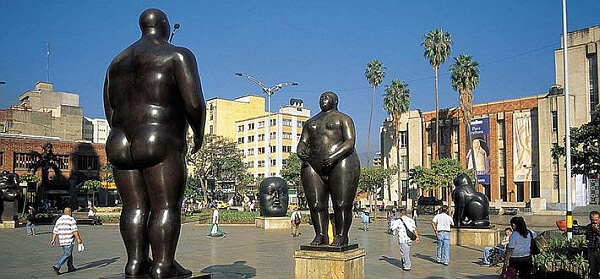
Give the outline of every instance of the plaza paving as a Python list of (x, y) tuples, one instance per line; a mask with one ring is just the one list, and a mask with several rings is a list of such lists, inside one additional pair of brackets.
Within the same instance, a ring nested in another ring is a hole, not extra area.
[[(294, 270), (293, 252), (302, 244), (307, 244), (313, 237), (312, 227), (308, 225), (301, 225), (301, 237), (293, 238), (288, 230), (267, 231), (248, 226), (222, 226), (227, 235), (223, 238), (215, 238), (205, 237), (208, 227), (189, 223), (183, 225), (177, 253), (177, 258), (182, 265), (196, 272), (212, 273), (213, 278), (293, 278)], [(83, 253), (74, 253), (75, 265), (78, 271), (57, 276), (53, 273), (51, 266), (60, 254), (60, 249), (49, 247), (51, 226), (37, 226), (38, 236), (27, 238), (24, 227), (11, 230), (0, 230), (1, 247), (0, 262), (0, 278), (96, 278), (122, 273), (126, 258), (125, 250), (120, 235), (118, 225), (107, 225), (96, 227), (81, 225), (80, 230), (86, 249)], [(497, 278), (499, 267), (484, 267), (474, 263), (482, 255), (481, 248), (452, 246), (450, 266), (445, 266), (434, 263), (435, 251), (435, 239), (430, 224), (431, 216), (423, 216), (418, 222), (418, 227), (422, 236), (422, 241), (420, 245), (413, 244), (412, 253), (413, 270), (408, 272), (401, 270), (399, 250), (395, 237), (385, 233), (386, 222), (381, 220), (371, 225), (371, 230), (363, 232), (359, 220), (355, 218), (350, 235), (351, 241), (364, 248), (367, 254), (365, 264), (366, 278), (424, 278), (428, 279), (449, 278)], [(524, 216), (533, 229), (552, 229), (554, 221), (561, 216)], [(511, 216), (495, 216), (491, 219), (500, 228), (505, 227)], [(581, 223), (587, 223), (585, 217), (578, 217)]]

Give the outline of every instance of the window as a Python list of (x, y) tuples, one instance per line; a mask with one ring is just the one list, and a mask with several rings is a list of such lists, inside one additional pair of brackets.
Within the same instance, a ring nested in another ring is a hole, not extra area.
[(540, 186), (539, 181), (531, 181), (531, 198), (539, 198), (540, 196)]
[(271, 132), (270, 135), (271, 140), (272, 139), (276, 139), (276, 132)]
[(259, 173), (257, 176), (261, 178), (264, 178), (265, 176), (265, 174), (263, 173)]
[(401, 155), (401, 159), (402, 169), (404, 172), (408, 172), (409, 170), (409, 166), (408, 157), (407, 155), (403, 155), (402, 157)]
[(524, 182), (515, 182), (516, 188), (516, 194), (517, 202), (523, 202), (524, 200)]
[(408, 180), (402, 180), (401, 182), (402, 190), (401, 188), (402, 197), (402, 201), (406, 201), (407, 199), (407, 195), (409, 187), (408, 187), (409, 185)]
[(282, 161), (282, 165), (286, 165), (287, 163), (287, 159), (283, 159)]
[(254, 142), (254, 136), (248, 136), (248, 143), (253, 142)]
[(282, 146), (282, 152), (286, 153), (290, 153), (292, 151), (292, 147), (290, 146)]
[(506, 164), (506, 153), (504, 148), (500, 148), (502, 149), (499, 149), (498, 157), (499, 169), (504, 169)]
[(432, 154), (427, 154), (427, 160), (426, 165), (430, 167), (432, 163)]
[(238, 128), (238, 132), (243, 132), (244, 130), (244, 125), (239, 125)]
[(558, 174), (554, 174), (553, 181), (554, 179), (554, 189), (559, 189), (560, 184), (559, 183), (559, 176)]
[(298, 121), (297, 123), (297, 127), (302, 128), (303, 128), (303, 127), (305, 123), (304, 121)]
[(244, 138), (243, 137), (239, 137), (237, 140), (237, 143), (240, 144), (244, 143)]
[(503, 119), (499, 119), (497, 122), (498, 128), (498, 140), (504, 140), (505, 136), (505, 123)]
[(255, 126), (254, 123), (249, 123), (248, 126), (248, 130), (253, 130)]
[(2, 151), (0, 151), (0, 166), (3, 166), (3, 161), (4, 157), (3, 159), (4, 152)]
[(292, 121), (289, 119), (283, 119), (282, 124), (284, 126), (290, 126), (292, 125)]
[(454, 151), (453, 153), (453, 157), (452, 158), (456, 160), (459, 160), (459, 153), (458, 151)]
[(14, 166), (15, 169), (28, 169), (32, 166), (35, 161), (35, 157), (33, 154), (27, 153), (18, 152), (14, 152), (13, 158), (14, 162), (13, 166)]
[(557, 111), (551, 111), (552, 130), (553, 132), (557, 132), (558, 128), (558, 120)]
[(209, 134), (213, 134), (214, 133), (214, 129), (213, 125), (210, 125), (209, 128)]
[(506, 181), (506, 177), (501, 177), (499, 178), (500, 190), (500, 197), (501, 201), (506, 202), (507, 200), (507, 190)]
[(431, 128), (427, 128), (426, 130), (427, 138), (427, 144), (428, 146), (432, 146), (433, 139), (434, 135), (433, 136), (432, 130)]
[[(593, 53), (593, 54), (588, 55), (589, 71), (589, 85), (590, 91), (589, 89), (590, 101), (590, 112), (594, 112), (593, 111), (599, 103), (598, 80), (597, 54)], [(591, 114), (592, 119), (595, 119), (596, 115), (595, 114)]]
[(272, 153), (276, 153), (277, 151), (277, 146), (270, 146), (270, 152)]
[(440, 126), (439, 129), (439, 145), (440, 147), (445, 145), (446, 141), (445, 126)]
[(57, 164), (59, 168), (59, 169), (63, 170), (67, 170), (69, 165), (69, 156), (67, 155), (56, 155), (57, 159)]
[(250, 156), (254, 155), (254, 149), (248, 149), (246, 153), (249, 157)]
[(258, 137), (258, 141), (264, 141), (265, 137), (265, 135), (263, 134), (259, 134)]
[[(459, 135), (459, 126), (457, 125), (453, 126), (452, 127), (452, 139), (451, 139), (453, 144), (458, 144), (459, 140), (458, 133)], [(457, 157), (458, 159), (458, 156)]]
[(78, 170), (99, 170), (98, 163), (98, 158), (97, 156), (93, 156), (79, 155), (78, 158), (77, 166)]
[(258, 154), (264, 154), (265, 152), (265, 147), (259, 147), (258, 150)]
[(258, 167), (265, 167), (265, 161), (263, 160), (259, 160), (258, 163)]
[(292, 137), (292, 133), (287, 132), (283, 132), (283, 138), (286, 139), (291, 139)]
[(271, 162), (271, 166), (276, 166), (277, 162), (276, 159), (272, 159)]
[(265, 125), (265, 121), (259, 121), (258, 124), (258, 128), (263, 128)]
[(275, 119), (270, 119), (270, 126), (276, 126), (276, 124), (277, 120)]
[(400, 134), (400, 148), (407, 148), (408, 144), (408, 132), (406, 131), (402, 131), (398, 134)]

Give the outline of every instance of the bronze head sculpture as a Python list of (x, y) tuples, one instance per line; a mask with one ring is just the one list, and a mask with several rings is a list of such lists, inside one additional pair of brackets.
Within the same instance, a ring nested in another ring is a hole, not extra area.
[(287, 184), (284, 179), (277, 177), (270, 177), (265, 179), (260, 183), (259, 192), (260, 212), (261, 216), (270, 217), (281, 217), (286, 216), (289, 200)]
[[(142, 37), (116, 56), (108, 68), (104, 86), (104, 103), (106, 116), (111, 129), (106, 145), (107, 158), (114, 165), (114, 177), (123, 205), (120, 221), (120, 230), (128, 255), (125, 273), (126, 277), (137, 277), (166, 278), (191, 275), (190, 271), (185, 269), (175, 261), (175, 253), (180, 231), (180, 214), (186, 178), (186, 134), (188, 123), (192, 130), (194, 146), (190, 152), (196, 152), (202, 145), (205, 121), (205, 105), (195, 57), (188, 49), (171, 45), (167, 40), (169, 36), (169, 23), (165, 14), (158, 9), (148, 9), (141, 14), (139, 21)], [(152, 260), (148, 255), (152, 248)]]
[(477, 192), (469, 176), (463, 173), (457, 176), (453, 181), (455, 188), (453, 191), (452, 196), (455, 207), (455, 211), (453, 217), (455, 226), (460, 227), (487, 227), (490, 225), (489, 216), (489, 200), (484, 194)]
[(360, 170), (360, 163), (355, 148), (355, 134), (354, 123), (350, 117), (338, 111), (338, 96), (332, 92), (325, 92), (320, 97), (320, 104), (321, 112), (311, 118), (304, 124), (301, 137), (297, 149), (298, 156), (303, 162), (301, 169), (301, 178), (311, 215), (311, 219), (316, 235), (310, 245), (326, 245), (330, 242), (327, 235), (328, 229), (328, 202), (330, 194), (333, 203), (335, 231), (335, 235), (331, 245), (339, 247), (348, 246), (348, 234), (352, 221), (352, 208), (358, 185)]
[(4, 201), (11, 202), (18, 200), (22, 196), (22, 192), (19, 188), (18, 183), (19, 185), (19, 176), (15, 173), (10, 172), (5, 170), (0, 173), (0, 201)]

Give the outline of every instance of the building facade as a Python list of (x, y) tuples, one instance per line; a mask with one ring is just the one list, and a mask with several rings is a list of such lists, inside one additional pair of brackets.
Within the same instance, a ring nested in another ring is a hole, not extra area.
[(212, 134), (229, 138), (235, 141), (237, 134), (236, 122), (245, 119), (266, 115), (265, 108), (265, 97), (249, 95), (230, 100), (218, 98), (212, 98), (206, 101), (207, 117), (205, 128), (205, 134)]
[(280, 172), (287, 159), (291, 153), (296, 152), (297, 145), (299, 141), (304, 123), (310, 118), (310, 109), (304, 107), (301, 99), (291, 99), (289, 105), (281, 107), (277, 113), (271, 113), (270, 118), (267, 113), (241, 120), (235, 122), (236, 128), (236, 135), (235, 139), (239, 149), (243, 151), (244, 157), (244, 161), (248, 168), (248, 172), (255, 177), (259, 177), (280, 176)]
[[(562, 145), (565, 134), (565, 96), (563, 90), (562, 46), (555, 52), (556, 82), (546, 94), (473, 105), (474, 118), (471, 124), (471, 132), (477, 175), (478, 191), (485, 193), (493, 204), (524, 207), (533, 198), (544, 199), (549, 208), (564, 210), (566, 198), (566, 171), (564, 158), (553, 159), (551, 149), (556, 145)], [(470, 153), (467, 147), (467, 133), (458, 107), (440, 110), (440, 143), (435, 144), (435, 112), (410, 111), (402, 116), (400, 136), (400, 177), (395, 177), (384, 193), (385, 200), (411, 203), (419, 194), (433, 195), (444, 200), (450, 191), (442, 187), (431, 193), (420, 193), (415, 185), (408, 185), (408, 170), (419, 165), (430, 167), (432, 161), (437, 159), (438, 149), (441, 158), (453, 158), (459, 160), (464, 168), (473, 168), (469, 162)], [(600, 42), (600, 25), (568, 33), (570, 114), (571, 127), (576, 127), (588, 122), (595, 116), (591, 112), (598, 103), (598, 68), (597, 49)], [(575, 205), (599, 204), (600, 192), (597, 180), (593, 175), (587, 176), (579, 175), (571, 178), (572, 190)], [(396, 142), (393, 138), (394, 128), (388, 118), (381, 127), (382, 164), (386, 167), (396, 165)]]
[(0, 110), (0, 133), (13, 134), (58, 137), (64, 140), (73, 141), (82, 140), (82, 111), (79, 105), (79, 95), (71, 93), (54, 91), (53, 84), (46, 82), (38, 82), (33, 90), (28, 91), (22, 94), (19, 98), (19, 104), (4, 110)]
[(83, 140), (87, 140), (96, 143), (100, 143), (105, 144), (110, 131), (109, 122), (105, 119), (100, 119), (98, 118), (94, 119), (86, 117), (82, 117), (82, 136)]

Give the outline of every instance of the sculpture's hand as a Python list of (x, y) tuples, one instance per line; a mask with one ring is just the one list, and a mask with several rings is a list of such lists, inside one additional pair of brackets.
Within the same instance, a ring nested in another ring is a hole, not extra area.
[(299, 150), (297, 154), (298, 157), (303, 161), (307, 161), (309, 157), (306, 151), (306, 150), (302, 149), (304, 150)]
[(203, 136), (201, 136), (195, 135), (193, 140), (194, 142), (194, 146), (191, 151), (192, 154), (196, 153), (201, 147), (203, 142)]
[(325, 158), (324, 163), (327, 166), (329, 166), (333, 164), (338, 160), (337, 156), (333, 155), (335, 154), (330, 154), (332, 155), (329, 155)]

